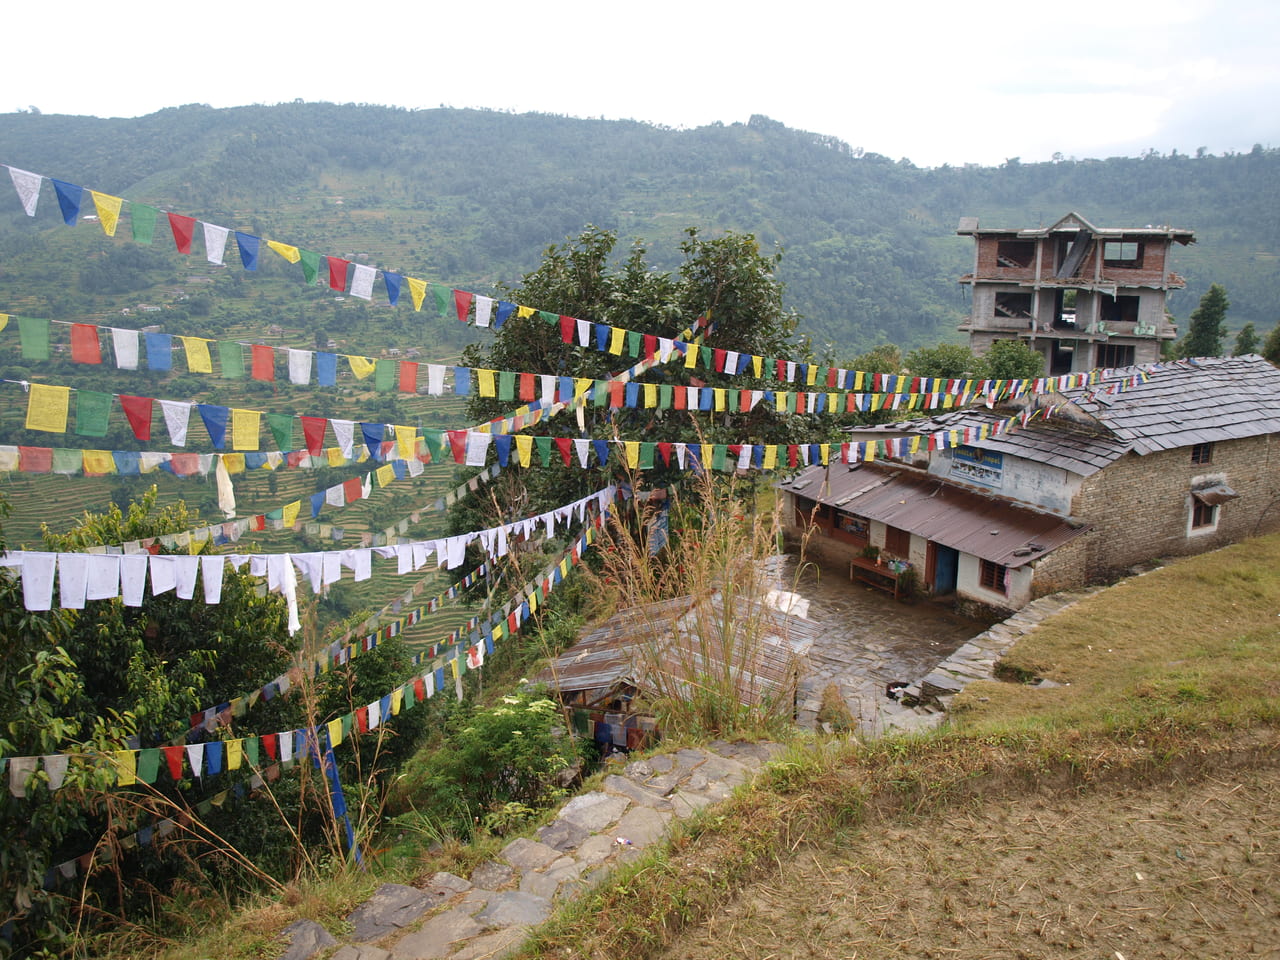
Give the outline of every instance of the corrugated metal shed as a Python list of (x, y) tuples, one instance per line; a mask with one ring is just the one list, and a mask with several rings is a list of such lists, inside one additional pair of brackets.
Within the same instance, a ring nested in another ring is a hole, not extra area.
[[(707, 597), (700, 607), (693, 597), (687, 596), (624, 610), (591, 631), (531, 679), (536, 683), (545, 683), (555, 688), (563, 699), (578, 697), (583, 704), (593, 704), (618, 693), (638, 692), (643, 696), (689, 684), (703, 674), (720, 676), (731, 670), (741, 701), (750, 704), (794, 695), (798, 651), (807, 648), (816, 637), (817, 625), (799, 616), (784, 614), (765, 605), (743, 600), (734, 605), (729, 621), (737, 625), (733, 641), (722, 642), (708, 622), (718, 624), (725, 619), (720, 596)], [(746, 642), (745, 622), (750, 618), (758, 619), (760, 640), (749, 648), (732, 649), (732, 642)]]
[(894, 526), (940, 544), (1008, 567), (1018, 567), (1038, 559), (1087, 530), (1055, 516), (1014, 505), (1007, 500), (980, 495), (925, 474), (867, 464), (852, 472), (843, 466), (830, 468), (830, 482), (823, 483), (827, 468), (812, 466), (782, 487), (820, 502), (836, 505), (848, 512)]

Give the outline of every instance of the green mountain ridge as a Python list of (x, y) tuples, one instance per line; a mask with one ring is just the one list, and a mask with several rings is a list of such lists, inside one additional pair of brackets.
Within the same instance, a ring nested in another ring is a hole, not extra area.
[[(884, 341), (906, 348), (960, 338), (955, 328), (967, 309), (956, 278), (968, 270), (972, 242), (954, 234), (960, 216), (978, 216), (982, 223), (1035, 227), (1075, 210), (1102, 227), (1168, 223), (1196, 230), (1199, 243), (1176, 254), (1174, 266), (1189, 286), (1171, 297), (1171, 310), (1183, 320), (1212, 281), (1226, 285), (1232, 304), (1229, 325), (1273, 326), (1280, 230), (1270, 215), (1280, 190), (1280, 149), (1217, 157), (1182, 155), (923, 169), (758, 116), (747, 122), (678, 131), (640, 123), (446, 108), (418, 111), (355, 104), (293, 103), (221, 109), (189, 104), (133, 119), (0, 114), (0, 162), (276, 239), (480, 293), (514, 282), (536, 263), (543, 248), (594, 224), (617, 232), (625, 245), (643, 237), (655, 267), (673, 266), (684, 229), (746, 231), (785, 250), (780, 275), (818, 350), (844, 359)], [(0, 191), (0, 311), (72, 316), (99, 309), (92, 289), (70, 297), (54, 282), (81, 276), (87, 258), (103, 254), (103, 237), (69, 239), (48, 193), (35, 223), (27, 222), (12, 191)], [(214, 317), (227, 310), (224, 298), (272, 296), (279, 311), (307, 322), (297, 291), (262, 283), (255, 277), (225, 291), (219, 282)]]

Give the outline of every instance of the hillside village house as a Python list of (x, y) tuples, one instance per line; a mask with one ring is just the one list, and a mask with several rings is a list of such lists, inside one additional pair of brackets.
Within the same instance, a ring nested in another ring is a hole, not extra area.
[[(962, 605), (1008, 611), (1055, 590), (1104, 581), (1134, 565), (1155, 558), (1200, 552), (1280, 526), (1280, 371), (1258, 356), (1183, 361), (1153, 368), (1147, 381), (1110, 395), (1095, 388), (1028, 397), (1014, 403), (1054, 407), (1052, 416), (971, 444), (917, 453), (913, 458), (854, 465), (812, 466), (780, 485), (788, 515), (797, 529), (813, 528), (809, 552), (848, 566), (853, 576), (892, 590), (908, 563), (921, 590), (937, 595), (955, 594)], [(935, 417), (854, 430), (850, 439), (881, 439), (980, 427), (1011, 415), (1006, 409), (963, 409)], [(1111, 371), (1102, 383), (1125, 379), (1133, 370)]]
[(1168, 269), (1174, 244), (1186, 245), (1195, 242), (1192, 231), (1168, 227), (1100, 228), (1071, 212), (1048, 228), (981, 228), (976, 217), (962, 218), (957, 233), (975, 238), (973, 271), (959, 280), (971, 290), (971, 312), (959, 329), (968, 333), (972, 352), (982, 355), (996, 339), (1018, 339), (1045, 355), (1045, 373), (1051, 376), (1088, 370), (1158, 362), (1162, 343), (1178, 336), (1165, 308), (1168, 290), (1185, 287), (1185, 279)]

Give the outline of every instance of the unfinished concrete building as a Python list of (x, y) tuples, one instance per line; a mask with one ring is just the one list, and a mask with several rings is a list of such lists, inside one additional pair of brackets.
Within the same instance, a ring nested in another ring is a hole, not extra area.
[(962, 218), (957, 233), (975, 239), (974, 268), (959, 281), (971, 288), (971, 312), (959, 329), (968, 333), (970, 349), (981, 356), (998, 339), (1018, 339), (1045, 355), (1045, 373), (1052, 375), (1159, 361), (1162, 341), (1176, 339), (1177, 333), (1165, 310), (1168, 290), (1185, 287), (1184, 279), (1169, 269), (1171, 245), (1195, 242), (1192, 231), (1168, 227), (1098, 228), (1074, 212), (1046, 228), (981, 228), (976, 217)]

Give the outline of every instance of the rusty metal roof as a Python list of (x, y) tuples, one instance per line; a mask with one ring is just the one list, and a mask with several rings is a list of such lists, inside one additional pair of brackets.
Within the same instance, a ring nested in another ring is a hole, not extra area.
[(1053, 515), (1018, 506), (1005, 499), (978, 494), (921, 472), (867, 464), (853, 471), (843, 466), (831, 468), (829, 482), (823, 476), (827, 468), (811, 466), (782, 487), (823, 503), (835, 505), (847, 512), (891, 525), (961, 552), (1010, 567), (1019, 567), (1042, 557), (1088, 529)]
[[(753, 704), (764, 698), (774, 699), (791, 694), (796, 672), (796, 650), (815, 639), (817, 625), (803, 618), (781, 613), (764, 604), (740, 599), (732, 608), (733, 636), (726, 641), (719, 634), (719, 625), (725, 620), (722, 599), (717, 594), (698, 603), (691, 595), (636, 607), (618, 613), (588, 633), (531, 679), (536, 683), (546, 683), (564, 694), (585, 692), (591, 701), (625, 684), (649, 695), (687, 688), (703, 675), (732, 676), (743, 703)], [(752, 633), (760, 638), (750, 649), (733, 649), (735, 642), (748, 643)], [(747, 620), (760, 620), (759, 631), (747, 631)]]

